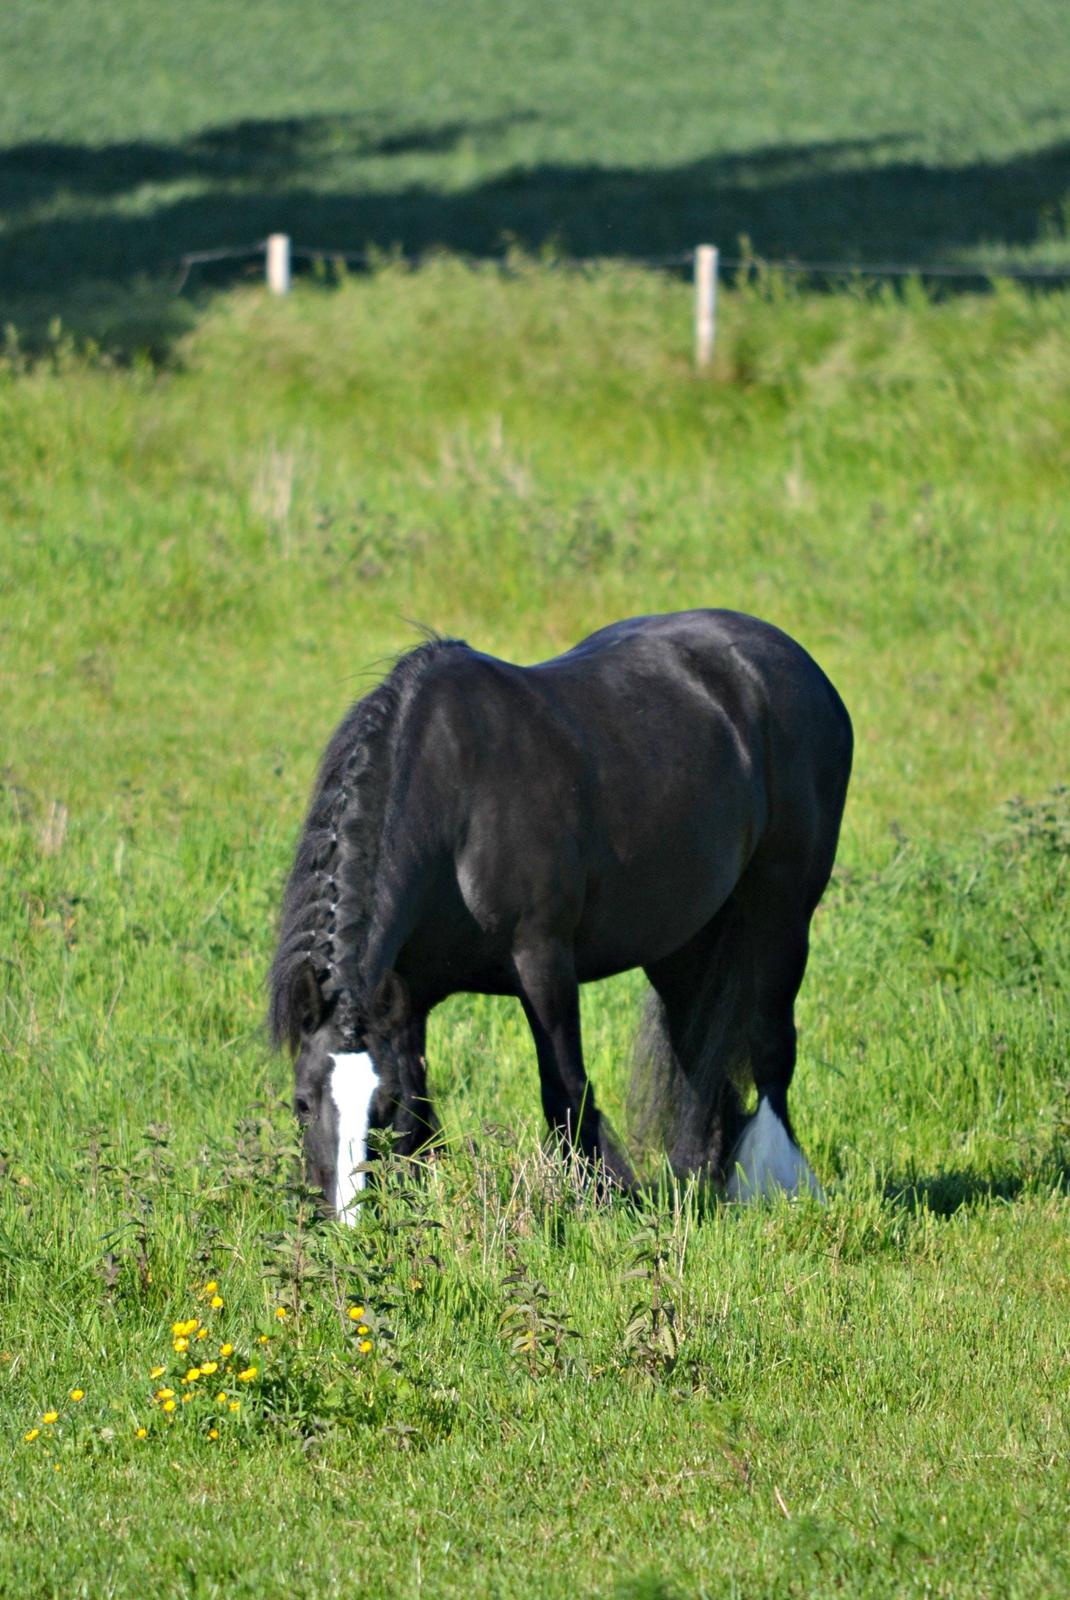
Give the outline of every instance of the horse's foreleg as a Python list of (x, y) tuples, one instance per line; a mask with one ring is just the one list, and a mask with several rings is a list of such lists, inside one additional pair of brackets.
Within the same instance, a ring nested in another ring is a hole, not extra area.
[(520, 996), (536, 1047), (544, 1112), (548, 1124), (595, 1166), (601, 1166), (612, 1181), (628, 1189), (635, 1185), (632, 1172), (609, 1138), (583, 1063), (578, 988), (571, 951), (557, 943), (523, 948), (514, 955)]
[(416, 1016), (411, 1019), (395, 1046), (400, 1078), (400, 1094), (393, 1125), (398, 1136), (398, 1153), (405, 1156), (414, 1156), (433, 1143), (440, 1127), (428, 1091), (425, 1051), (426, 1045), (426, 1016)]

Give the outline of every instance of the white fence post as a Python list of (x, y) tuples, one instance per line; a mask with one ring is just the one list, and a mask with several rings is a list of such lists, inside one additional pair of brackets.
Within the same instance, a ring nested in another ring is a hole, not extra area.
[(266, 263), (266, 277), (269, 290), (274, 294), (283, 295), (289, 292), (291, 280), (291, 258), (290, 239), (288, 235), (276, 233), (269, 236), (267, 240)]
[(698, 370), (703, 370), (710, 365), (714, 345), (716, 322), (716, 305), (718, 262), (719, 253), (717, 248), (711, 245), (700, 245), (696, 248), (694, 264), (695, 299), (695, 363)]

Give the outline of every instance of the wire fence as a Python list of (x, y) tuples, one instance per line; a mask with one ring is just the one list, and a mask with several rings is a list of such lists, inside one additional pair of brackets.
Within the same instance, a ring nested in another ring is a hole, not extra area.
[[(700, 373), (711, 368), (716, 334), (718, 282), (726, 276), (747, 282), (756, 274), (789, 274), (807, 277), (811, 282), (840, 283), (905, 279), (970, 282), (980, 285), (1002, 279), (1048, 284), (1070, 281), (1070, 265), (902, 263), (810, 262), (791, 259), (772, 261), (748, 255), (724, 257), (714, 245), (702, 244), (691, 250), (660, 256), (628, 257), (629, 263), (653, 269), (691, 271), (694, 283), (694, 363)], [(410, 266), (418, 265), (421, 257), (332, 249), (296, 244), (286, 235), (277, 233), (249, 244), (189, 252), (181, 258), (177, 292), (181, 293), (195, 267), (264, 257), (268, 289), (281, 296), (289, 292), (294, 262), (329, 263), (337, 269), (367, 270), (384, 261), (399, 261)], [(554, 258), (552, 266), (573, 271), (596, 271), (600, 263), (590, 258)], [(454, 257), (474, 265), (491, 262), (504, 272), (516, 269), (515, 256), (492, 258), (463, 254)]]
[[(716, 267), (719, 277), (771, 273), (830, 280), (933, 279), (979, 283), (1001, 280), (1043, 283), (1070, 283), (1070, 264), (1036, 264), (1005, 262), (971, 263), (876, 262), (773, 259), (752, 255), (730, 256), (718, 253)], [(396, 260), (412, 267), (418, 266), (423, 256), (299, 244), (288, 240), (288, 258), (291, 263), (304, 262), (368, 271), (385, 261)], [(179, 257), (176, 294), (184, 291), (195, 268), (226, 262), (267, 258), (269, 243), (267, 238), (245, 244), (188, 252)], [(653, 269), (686, 271), (694, 267), (698, 250), (691, 249), (663, 255), (627, 255), (628, 263)], [(465, 252), (451, 252), (452, 258), (476, 265), (491, 262), (508, 271), (512, 260), (506, 255), (495, 257)], [(597, 267), (597, 258), (561, 258), (553, 259), (554, 268), (581, 271)]]

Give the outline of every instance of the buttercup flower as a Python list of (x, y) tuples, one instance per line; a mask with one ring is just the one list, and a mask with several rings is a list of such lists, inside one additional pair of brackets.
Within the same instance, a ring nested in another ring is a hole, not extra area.
[(232, 1413), (236, 1413), (240, 1410), (241, 1402), (237, 1400), (233, 1400), (228, 1403), (228, 1408)]
[(173, 1348), (176, 1353), (183, 1353), (187, 1351), (189, 1342), (185, 1336), (176, 1338), (173, 1342)]
[(155, 1399), (163, 1401), (170, 1399), (174, 1396), (174, 1389), (167, 1387), (158, 1390)]
[(208, 1328), (202, 1327), (197, 1332), (196, 1337), (199, 1341), (208, 1337)]
[(218, 1282), (214, 1279), (205, 1284), (202, 1293), (207, 1296), (217, 1295), (218, 1291)]
[(33, 1442), (40, 1434), (40, 1427), (33, 1427), (24, 1434), (24, 1441), (28, 1443)]
[(54, 1424), (58, 1419), (58, 1411), (52, 1410), (44, 1413), (42, 1417), (42, 1422), (47, 1425)]
[(81, 1389), (75, 1388), (70, 1391), (70, 1399), (74, 1402), (80, 1402), (84, 1397), (85, 1391)]
[(234, 1346), (229, 1343), (223, 1343), (220, 1348), (220, 1356), (224, 1358), (228, 1357), (233, 1354)]
[(209, 1439), (213, 1440), (217, 1440), (219, 1436), (218, 1428), (214, 1428), (209, 1429), (208, 1434)]
[(256, 1378), (258, 1371), (257, 1366), (250, 1366), (237, 1374), (238, 1380), (242, 1382), (250, 1382)]
[(276, 1318), (281, 1321), (286, 1319), (288, 1313), (286, 1307), (280, 1306), (276, 1308), (274, 1315)]
[(265, 1333), (263, 1333), (258, 1336), (258, 1342), (263, 1345), (270, 1342), (270, 1336)]
[(215, 1373), (218, 1369), (218, 1363), (212, 1361), (201, 1363), (200, 1370), (201, 1375), (205, 1375), (209, 1376)]
[(216, 1397), (217, 1404), (225, 1404), (227, 1401), (227, 1395), (226, 1391), (220, 1391)]
[(163, 1410), (168, 1413), (174, 1412), (176, 1408), (176, 1401), (172, 1398), (168, 1398), (163, 1403)]
[(348, 1318), (356, 1323), (362, 1321), (365, 1315), (365, 1308), (362, 1306), (351, 1306), (348, 1310)]
[(221, 1309), (224, 1303), (222, 1297), (216, 1293), (212, 1298), (210, 1302), (213, 1309)]
[(159, 1365), (150, 1370), (150, 1379), (155, 1379), (163, 1375), (166, 1369), (163, 1365)]
[(191, 1367), (187, 1372), (183, 1379), (183, 1383), (188, 1383), (195, 1382), (201, 1375), (201, 1369), (198, 1367)]
[(372, 1351), (373, 1345), (371, 1338), (364, 1338), (359, 1343), (358, 1348), (361, 1353), (366, 1354)]

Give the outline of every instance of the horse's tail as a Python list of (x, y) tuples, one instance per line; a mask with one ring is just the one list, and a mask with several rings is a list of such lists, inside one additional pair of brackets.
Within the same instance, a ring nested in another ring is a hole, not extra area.
[(746, 932), (733, 898), (690, 945), (658, 971), (658, 987), (649, 994), (637, 1040), (629, 1102), (631, 1123), (641, 1145), (657, 1145), (667, 1153), (673, 1171), (681, 1176), (699, 1172), (719, 1179), (744, 1123), (742, 1095), (752, 1082), (746, 1023), (750, 965)]

